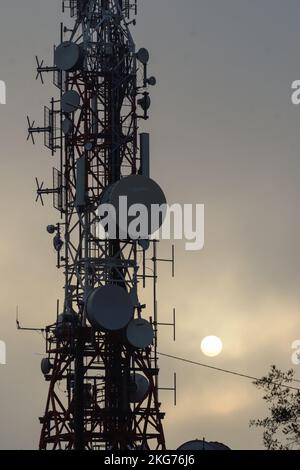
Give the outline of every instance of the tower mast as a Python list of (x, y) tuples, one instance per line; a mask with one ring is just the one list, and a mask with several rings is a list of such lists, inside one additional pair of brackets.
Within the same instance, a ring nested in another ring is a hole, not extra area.
[(166, 449), (162, 421), (164, 417), (158, 397), (157, 324), (156, 298), (153, 299), (154, 318), (139, 300), (139, 285), (150, 277), (156, 285), (157, 276), (145, 276), (145, 252), (152, 249), (156, 265), (156, 242), (121, 237), (120, 232), (114, 240), (104, 236), (99, 229), (99, 204), (110, 200), (124, 182), (131, 188), (140, 177), (146, 185), (155, 183), (149, 178), (149, 135), (138, 131), (139, 119), (147, 120), (150, 103), (148, 87), (155, 84), (155, 79), (147, 75), (149, 56), (147, 49), (136, 49), (129, 27), (137, 11), (136, 0), (63, 0), (63, 12), (70, 12), (73, 24), (71, 28), (61, 26), (61, 41), (54, 51), (54, 66), (45, 68), (37, 59), (37, 71), (42, 80), (44, 72), (53, 72), (54, 84), (59, 90), (59, 100), (52, 99), (50, 107), (45, 107), (45, 123), (42, 129), (29, 122), (29, 137), (34, 141), (34, 134), (44, 132), (46, 145), (55, 156), (59, 152), (59, 167), (53, 169), (53, 187), (47, 190), (38, 181), (37, 200), (50, 193), (53, 197), (53, 204), (61, 216), (59, 223), (47, 227), (48, 232), (54, 236), (53, 242), (57, 255), (57, 266), (64, 271), (64, 299), (62, 312), (58, 312), (55, 322), (46, 328), (46, 356), (42, 362), (42, 370), (49, 387), (45, 413), (40, 419), (41, 424), (40, 449)]

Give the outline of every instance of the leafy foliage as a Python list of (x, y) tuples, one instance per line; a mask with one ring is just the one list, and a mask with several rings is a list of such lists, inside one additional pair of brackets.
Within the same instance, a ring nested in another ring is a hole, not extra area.
[(254, 385), (264, 392), (263, 398), (268, 406), (269, 414), (266, 418), (251, 421), (249, 426), (255, 426), (263, 428), (263, 438), (264, 446), (269, 450), (283, 450), (300, 449), (300, 390), (295, 390), (285, 387), (285, 385), (297, 388), (294, 381), (295, 372), (292, 369), (286, 372), (279, 370), (276, 366), (272, 366), (268, 375), (254, 382)]

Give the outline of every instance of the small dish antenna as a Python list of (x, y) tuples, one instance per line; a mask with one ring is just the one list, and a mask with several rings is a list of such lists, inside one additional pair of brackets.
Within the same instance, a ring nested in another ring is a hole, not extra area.
[(132, 390), (130, 394), (130, 402), (133, 403), (140, 403), (145, 400), (145, 399), (149, 392), (150, 385), (148, 379), (143, 375), (139, 373), (133, 373), (132, 375), (131, 373), (132, 386)]
[(148, 93), (146, 91), (143, 95), (143, 97), (138, 100), (138, 103), (140, 107), (141, 107), (144, 112), (147, 112), (149, 109), (151, 105), (151, 99)]
[(66, 118), (62, 123), (62, 130), (65, 135), (67, 135), (71, 133), (74, 127), (73, 123), (70, 119)]
[(64, 42), (59, 45), (55, 50), (54, 57), (54, 61), (57, 68), (62, 71), (67, 71), (69, 72), (77, 70), (81, 68), (83, 64), (84, 56), (84, 52), (81, 46), (75, 43), (67, 41), (69, 42)]
[(61, 103), (62, 111), (68, 114), (74, 112), (80, 108), (80, 95), (74, 90), (70, 90), (65, 93), (62, 97)]
[(126, 336), (128, 341), (134, 348), (141, 349), (145, 349), (151, 346), (154, 338), (154, 333), (152, 325), (146, 320), (141, 318), (137, 319), (131, 321), (127, 327)]
[(140, 62), (144, 65), (145, 65), (149, 62), (150, 56), (149, 52), (146, 48), (142, 48), (137, 52), (136, 56), (139, 62)]
[(44, 375), (48, 375), (51, 371), (53, 366), (52, 365), (49, 359), (50, 358), (43, 358), (41, 362), (41, 370)]

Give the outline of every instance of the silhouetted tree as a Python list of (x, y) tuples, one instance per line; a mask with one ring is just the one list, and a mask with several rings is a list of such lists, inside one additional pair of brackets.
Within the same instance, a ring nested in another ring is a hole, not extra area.
[(268, 405), (269, 414), (266, 418), (251, 421), (249, 426), (255, 426), (263, 428), (263, 440), (265, 447), (269, 450), (283, 450), (300, 449), (300, 390), (296, 390), (284, 387), (285, 384), (295, 388), (299, 388), (294, 380), (295, 373), (292, 369), (286, 372), (279, 370), (276, 366), (272, 366), (269, 374), (253, 383), (264, 392), (263, 398)]

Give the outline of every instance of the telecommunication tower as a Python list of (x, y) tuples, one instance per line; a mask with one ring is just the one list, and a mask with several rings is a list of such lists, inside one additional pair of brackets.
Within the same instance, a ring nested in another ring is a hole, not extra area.
[[(42, 426), (39, 449), (114, 450), (139, 449), (165, 449), (165, 438), (162, 423), (164, 416), (159, 399), (157, 337), (159, 323), (157, 308), (157, 241), (146, 238), (133, 240), (118, 227), (116, 239), (111, 239), (99, 231), (99, 205), (109, 202), (118, 210), (118, 197), (126, 195), (131, 203), (162, 204), (166, 202), (162, 190), (149, 176), (149, 134), (139, 132), (139, 120), (147, 120), (150, 104), (149, 87), (156, 84), (155, 78), (148, 75), (149, 53), (145, 48), (136, 50), (129, 26), (135, 24), (137, 11), (136, 0), (63, 0), (62, 11), (70, 13), (72, 26), (61, 25), (60, 43), (54, 48), (54, 65), (49, 67), (37, 59), (37, 76), (43, 81), (43, 73), (52, 73), (54, 84), (59, 91), (58, 99), (51, 98), (50, 106), (44, 108), (44, 126), (38, 127), (28, 119), (29, 131), (28, 137), (34, 142), (35, 133), (44, 133), (44, 145), (55, 155), (59, 154), (59, 164), (53, 170), (53, 187), (47, 188), (37, 180), (37, 199), (43, 203), (44, 195), (52, 195), (54, 206), (60, 214), (60, 222), (47, 227), (57, 254), (57, 267), (64, 271), (64, 302), (53, 324), (46, 327), (46, 356), (42, 361), (41, 368), (49, 387), (45, 413), (39, 420)], [(153, 304), (150, 311), (140, 300), (140, 287), (145, 287), (148, 280), (153, 285)], [(153, 265), (151, 270), (146, 270), (149, 258)], [(174, 272), (174, 249), (171, 260)]]

